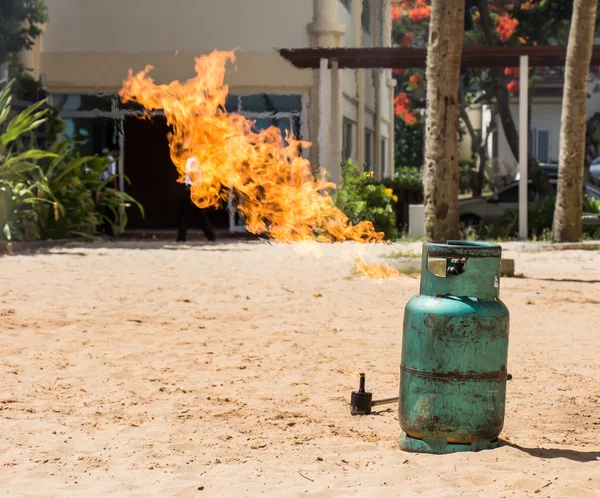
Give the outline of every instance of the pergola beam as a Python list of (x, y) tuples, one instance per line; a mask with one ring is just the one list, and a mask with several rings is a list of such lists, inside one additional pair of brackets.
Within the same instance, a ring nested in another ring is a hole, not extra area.
[[(283, 49), (279, 50), (280, 55), (298, 68), (309, 69), (320, 69), (320, 60), (336, 61), (340, 69), (379, 68), (399, 69), (418, 68), (426, 68), (427, 50), (423, 49), (388, 47), (366, 47), (362, 48), (315, 48)], [(520, 67), (520, 56), (528, 56), (529, 62), (529, 67), (561, 67), (565, 65), (567, 46), (515, 46), (513, 47), (472, 47), (463, 49), (462, 62), (462, 68), (493, 68)], [(595, 45), (593, 51), (591, 65), (600, 65), (600, 45)]]

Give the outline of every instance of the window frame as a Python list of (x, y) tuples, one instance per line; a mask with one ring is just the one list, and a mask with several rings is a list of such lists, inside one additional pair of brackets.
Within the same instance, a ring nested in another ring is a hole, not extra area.
[(342, 159), (344, 162), (353, 158), (354, 152), (354, 146), (355, 124), (352, 120), (344, 117), (342, 121)]
[(381, 146), (380, 157), (381, 173), (383, 177), (385, 177), (387, 173), (387, 139), (384, 137), (381, 138), (381, 143), (380, 148)]
[(362, 0), (361, 19), (361, 24), (362, 28), (367, 34), (371, 34), (372, 30), (373, 17), (372, 14), (372, 0)]
[(349, 13), (351, 11), (352, 1), (353, 0), (339, 0)]
[(363, 166), (364, 170), (370, 172), (374, 171), (374, 135), (375, 135), (374, 131), (366, 127), (365, 126), (364, 135), (365, 140), (364, 145), (364, 162)]

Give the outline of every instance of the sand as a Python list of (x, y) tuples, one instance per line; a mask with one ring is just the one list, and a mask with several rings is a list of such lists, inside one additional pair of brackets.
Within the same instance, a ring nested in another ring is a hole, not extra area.
[[(503, 279), (501, 297), (511, 311), (511, 327), (507, 413), (500, 449), (442, 456), (409, 454), (398, 450), (399, 426), (395, 406), (383, 406), (370, 417), (350, 417), (349, 397), (358, 380), (345, 372), (367, 372), (368, 389), (379, 399), (398, 395), (403, 309), (408, 299), (417, 292), (419, 278), (404, 276), (379, 283), (351, 275), (356, 245), (324, 246), (322, 257), (260, 242), (185, 245), (127, 242), (62, 248), (0, 258), (1, 388), (0, 490), (7, 496), (190, 496), (368, 496), (387, 497), (518, 496), (595, 497), (600, 495), (600, 259), (599, 251), (517, 252), (507, 243), (506, 256), (516, 258), (516, 271), (526, 278)], [(367, 260), (406, 247), (382, 245), (365, 248)]]

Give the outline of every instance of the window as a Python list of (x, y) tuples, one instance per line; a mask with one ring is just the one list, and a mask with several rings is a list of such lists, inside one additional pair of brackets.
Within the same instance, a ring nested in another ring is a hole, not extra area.
[(256, 95), (242, 96), (241, 99), (241, 105), (242, 111), (254, 113), (261, 113), (268, 112), (273, 113), (300, 112), (302, 107), (301, 96), (297, 95), (279, 95), (257, 94)]
[(373, 132), (370, 130), (365, 130), (365, 159), (364, 170), (369, 172), (373, 171)]
[(113, 94), (105, 93), (100, 94), (55, 94), (50, 97), (51, 104), (60, 112), (90, 111), (103, 112), (111, 112), (114, 98)]
[(362, 4), (361, 23), (363, 28), (367, 33), (371, 33), (371, 14), (372, 10), (371, 5), (371, 0), (363, 0)]
[(534, 128), (529, 131), (529, 148), (530, 152), (538, 161), (543, 162), (549, 161), (551, 146), (551, 129)]
[(550, 150), (550, 131), (543, 129), (537, 129), (537, 154), (536, 158), (541, 161), (546, 162), (549, 160)]
[(343, 123), (342, 149), (342, 154), (344, 162), (345, 161), (352, 158), (353, 154), (353, 134), (354, 130), (352, 122), (344, 118)]
[(381, 156), (380, 154), (381, 169), (382, 175), (385, 177), (387, 173), (386, 169), (387, 167), (386, 158), (387, 160), (387, 146), (386, 139), (382, 138), (381, 141)]
[(284, 138), (287, 130), (296, 138), (302, 139), (300, 132), (301, 128), (302, 96), (293, 94), (289, 95), (281, 94), (264, 94), (238, 95), (228, 95), (225, 104), (225, 108), (228, 113), (237, 112), (256, 122), (253, 128), (255, 132), (266, 129), (273, 125), (279, 129)]

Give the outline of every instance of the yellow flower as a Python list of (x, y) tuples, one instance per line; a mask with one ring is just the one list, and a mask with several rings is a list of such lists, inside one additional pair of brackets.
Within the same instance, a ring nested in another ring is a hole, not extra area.
[(392, 197), (393, 195), (393, 190), (391, 188), (387, 188), (386, 187), (385, 192), (388, 197)]
[(392, 198), (394, 202), (398, 202), (398, 197), (394, 195), (393, 194)]

